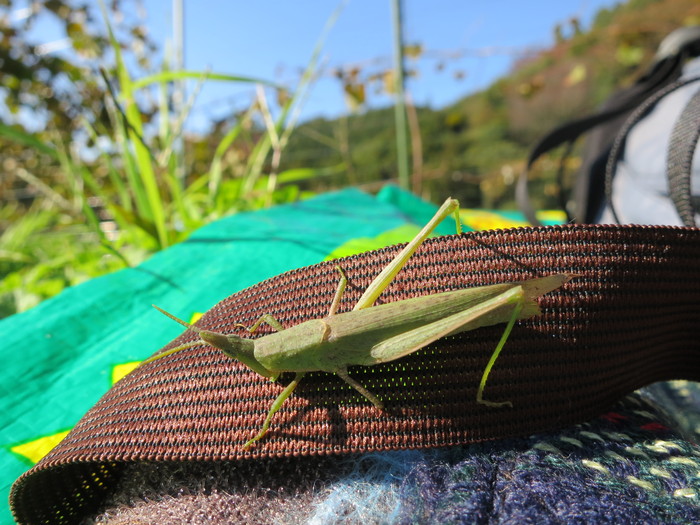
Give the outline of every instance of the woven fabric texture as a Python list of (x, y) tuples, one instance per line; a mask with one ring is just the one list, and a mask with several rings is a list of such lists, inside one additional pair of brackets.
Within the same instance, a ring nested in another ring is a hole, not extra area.
[[(380, 523), (384, 525), (465, 523), (480, 524), (642, 523), (683, 525), (700, 522), (700, 477), (700, 448), (692, 443), (699, 429), (700, 384), (684, 381), (659, 383), (631, 394), (599, 417), (581, 424), (546, 433), (463, 446), (350, 455), (277, 458), (252, 462), (136, 462), (129, 464), (93, 522), (97, 525), (122, 525), (140, 523), (211, 525), (227, 523), (295, 525), (300, 524), (338, 525)], [(682, 421), (683, 416), (695, 415), (695, 421)]]
[[(487, 384), (486, 397), (494, 401), (511, 400), (514, 408), (493, 409), (474, 402), (479, 379), (503, 327), (491, 327), (446, 338), (424, 350), (392, 363), (350, 370), (352, 375), (384, 401), (388, 411), (381, 413), (333, 374), (310, 373), (276, 417), (267, 437), (245, 452), (240, 446), (256, 432), (281, 385), (270, 382), (202, 344), (139, 368), (115, 385), (54, 450), (14, 485), (12, 496), (15, 514), (23, 523), (71, 523), (95, 510), (129, 465), (137, 461), (236, 461), (253, 471), (275, 460), (457, 445), (530, 434), (589, 420), (635, 389), (654, 382), (669, 379), (700, 379), (696, 329), (700, 321), (699, 230), (657, 227), (570, 226), (516, 229), (441, 237), (425, 243), (379, 299), (386, 302), (472, 286), (516, 281), (561, 272), (578, 274), (575, 279), (539, 300), (544, 315), (518, 323)], [(326, 314), (337, 285), (336, 263), (341, 265), (350, 280), (340, 311), (349, 310), (373, 277), (390, 261), (398, 248), (389, 248), (287, 272), (231, 296), (207, 312), (197, 325), (210, 330), (244, 335), (238, 324), (250, 325), (264, 313), (273, 313), (285, 327)], [(169, 346), (195, 339), (186, 332)]]

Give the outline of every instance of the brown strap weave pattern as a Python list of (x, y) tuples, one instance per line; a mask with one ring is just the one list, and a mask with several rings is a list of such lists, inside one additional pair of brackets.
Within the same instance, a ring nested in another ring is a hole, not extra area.
[[(95, 507), (114, 482), (125, 462), (148, 460), (242, 460), (309, 455), (343, 454), (405, 448), (447, 446), (535, 433), (591, 419), (627, 393), (655, 381), (673, 379), (700, 380), (699, 328), (700, 324), (700, 230), (687, 228), (618, 226), (567, 226), (488, 231), (431, 239), (422, 246), (378, 301), (388, 302), (460, 288), (515, 281), (562, 272), (575, 273), (578, 277), (539, 300), (544, 315), (518, 322), (488, 380), (484, 398), (494, 401), (511, 400), (514, 408), (491, 408), (475, 403), (478, 382), (504, 326), (485, 328), (452, 336), (400, 360), (376, 366), (350, 368), (350, 374), (385, 402), (386, 411), (381, 413), (335, 375), (310, 372), (274, 419), (269, 434), (246, 452), (241, 446), (258, 431), (271, 404), (289, 378), (272, 383), (204, 344), (142, 366), (118, 383), (88, 412), (64, 441), (14, 485), (12, 495), (14, 514), (23, 523), (71, 523)], [(268, 312), (286, 327), (326, 315), (338, 283), (337, 263), (345, 270), (350, 281), (339, 311), (350, 310), (368, 284), (399, 250), (398, 246), (287, 272), (226, 298), (206, 313), (197, 326), (219, 332), (250, 336), (236, 324), (249, 325)], [(198, 338), (187, 331), (165, 348)], [(269, 333), (264, 325), (254, 336)]]

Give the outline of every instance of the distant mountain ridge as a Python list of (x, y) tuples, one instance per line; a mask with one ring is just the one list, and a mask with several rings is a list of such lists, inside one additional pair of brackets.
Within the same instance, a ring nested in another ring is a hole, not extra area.
[[(414, 108), (420, 134), (413, 133), (415, 191), (428, 198), (451, 194), (470, 207), (513, 208), (513, 182), (529, 150), (539, 137), (558, 124), (594, 110), (617, 87), (631, 83), (651, 61), (661, 40), (670, 32), (683, 25), (700, 24), (700, 3), (695, 0), (630, 0), (613, 8), (599, 10), (590, 28), (582, 29), (572, 20), (570, 28), (553, 27), (558, 42), (515, 65), (511, 73), (495, 82), (485, 90), (466, 96), (450, 106), (439, 109)], [(302, 124), (293, 134), (283, 156), (281, 169), (344, 166), (343, 175), (327, 181), (317, 180), (311, 183), (318, 192), (328, 186), (347, 184), (376, 188), (377, 182), (394, 179), (396, 171), (393, 109), (386, 108), (332, 120), (318, 119)], [(556, 206), (553, 169), (543, 162), (540, 183), (543, 196), (536, 205), (548, 207)], [(571, 162), (574, 169), (577, 161), (575, 156)]]

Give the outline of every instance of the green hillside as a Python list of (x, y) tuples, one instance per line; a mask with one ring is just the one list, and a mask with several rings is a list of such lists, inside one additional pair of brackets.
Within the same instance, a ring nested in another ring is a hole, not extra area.
[[(483, 91), (468, 96), (443, 109), (416, 108), (419, 125), (419, 136), (413, 130), (414, 188), (425, 197), (435, 199), (450, 193), (470, 207), (508, 208), (513, 206), (513, 183), (529, 150), (539, 137), (559, 123), (594, 110), (616, 87), (630, 84), (649, 64), (661, 40), (670, 32), (682, 25), (700, 24), (700, 6), (696, 0), (631, 0), (612, 9), (599, 12), (590, 28), (581, 29), (575, 20), (566, 27), (554, 28), (557, 44), (515, 65), (512, 72)], [(313, 183), (316, 191), (327, 185), (357, 184), (371, 189), (396, 176), (393, 109), (387, 108), (332, 120), (318, 119), (300, 126), (292, 136), (284, 155), (281, 168), (333, 166), (344, 165), (346, 169), (341, 178)], [(542, 162), (539, 206), (556, 206), (553, 171)], [(578, 160), (574, 157), (570, 163), (573, 170)]]

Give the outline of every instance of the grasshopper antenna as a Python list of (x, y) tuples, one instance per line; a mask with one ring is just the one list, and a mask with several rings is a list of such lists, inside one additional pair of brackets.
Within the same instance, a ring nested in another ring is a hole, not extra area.
[[(200, 341), (195, 341), (183, 344), (151, 357), (143, 361), (140, 365), (146, 364), (188, 348), (195, 346), (202, 343), (201, 339)], [(153, 307), (166, 316), (187, 328), (189, 330), (193, 331), (201, 336), (202, 330), (197, 327), (178, 318), (168, 312), (153, 304)]]
[(166, 316), (190, 330), (194, 331), (196, 333), (200, 334), (201, 330), (197, 327), (183, 320), (178, 318), (154, 304), (152, 304), (153, 307)]

